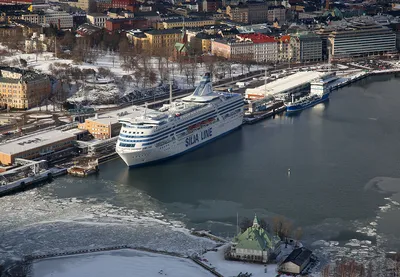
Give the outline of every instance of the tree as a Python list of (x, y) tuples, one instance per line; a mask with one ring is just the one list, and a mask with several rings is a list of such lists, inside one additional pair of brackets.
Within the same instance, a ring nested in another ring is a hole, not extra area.
[(125, 38), (123, 39), (121, 39), (118, 45), (120, 57), (121, 57), (124, 63), (126, 63), (132, 55), (131, 47), (127, 39)]
[(152, 86), (153, 85), (157, 82), (157, 77), (156, 73), (152, 70), (151, 69), (148, 73), (149, 76), (148, 77), (149, 82)]
[(134, 73), (135, 82), (137, 87), (138, 87), (140, 82), (141, 82), (141, 80), (143, 77), (143, 75), (141, 71), (140, 70), (136, 70)]
[(261, 228), (269, 232), (270, 231), (270, 227), (266, 220), (264, 219), (259, 219), (258, 222), (259, 220), (259, 224)]
[(251, 221), (249, 218), (245, 217), (240, 221), (239, 227), (240, 227), (241, 232), (243, 232), (253, 225), (252, 219)]
[(283, 240), (289, 236), (290, 236), (292, 230), (292, 226), (290, 222), (288, 220), (281, 216), (277, 216), (273, 218), (273, 232), (281, 238), (281, 240)]
[(124, 75), (121, 77), (121, 81), (123, 85), (127, 84), (131, 84), (129, 83), (133, 82), (133, 79), (131, 75)]
[(37, 41), (36, 46), (34, 49), (35, 56), (35, 60), (36, 64), (38, 60), (38, 57), (42, 55), (43, 51), (44, 51), (43, 42), (39, 41)]
[(343, 261), (338, 261), (335, 266), (334, 273), (335, 276), (346, 277), (356, 277), (365, 276), (365, 269), (363, 264), (358, 263), (353, 260), (341, 260)]
[(63, 38), (60, 43), (61, 45), (67, 49), (72, 51), (74, 49), (76, 42), (76, 38), (70, 31), (66, 31), (66, 32)]
[(83, 62), (84, 60), (84, 50), (82, 45), (80, 44), (76, 44), (72, 51), (72, 58), (73, 62), (79, 64)]
[(26, 60), (21, 58), (20, 60), (19, 58), (19, 62), (21, 66), (25, 68), (25, 66), (26, 68), (28, 64)]

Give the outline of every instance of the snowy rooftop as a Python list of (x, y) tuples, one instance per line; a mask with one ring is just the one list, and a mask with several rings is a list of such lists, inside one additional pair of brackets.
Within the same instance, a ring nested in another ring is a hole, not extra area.
[(165, 276), (184, 277), (188, 276), (195, 277), (201, 277), (214, 276), (212, 274), (190, 260), (189, 259), (135, 250), (120, 250), (116, 251), (101, 252), (94, 254), (85, 254), (74, 256), (47, 259), (35, 262), (33, 265), (31, 277), (71, 277), (69, 276), (80, 277), (92, 276), (101, 277), (116, 276), (120, 277), (137, 276), (156, 277)]
[(75, 138), (75, 134), (63, 132), (59, 130), (51, 130), (26, 136), (24, 136), (15, 140), (7, 142), (3, 144), (0, 144), (0, 153), (13, 154), (38, 148), (66, 139)]
[[(118, 123), (118, 121), (122, 118), (134, 118), (143, 115), (145, 108), (140, 106), (129, 106), (129, 107), (122, 109), (120, 109), (102, 114), (96, 116), (98, 117), (90, 118), (89, 119), (89, 120), (104, 124), (113, 124)], [(153, 110), (148, 109), (147, 108), (148, 112), (153, 112)]]
[(255, 88), (250, 88), (246, 89), (246, 93), (263, 93), (266, 95), (271, 94), (275, 94), (284, 93), (295, 88), (311, 82), (322, 77), (327, 73), (312, 71), (305, 71), (303, 72), (298, 72), (294, 74), (281, 78), (277, 80)]

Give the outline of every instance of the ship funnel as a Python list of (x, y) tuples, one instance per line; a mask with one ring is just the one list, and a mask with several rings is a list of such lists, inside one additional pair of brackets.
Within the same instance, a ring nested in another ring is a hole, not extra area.
[(204, 96), (212, 94), (213, 92), (211, 80), (211, 74), (209, 73), (205, 73), (200, 83), (195, 90), (193, 94), (195, 96)]

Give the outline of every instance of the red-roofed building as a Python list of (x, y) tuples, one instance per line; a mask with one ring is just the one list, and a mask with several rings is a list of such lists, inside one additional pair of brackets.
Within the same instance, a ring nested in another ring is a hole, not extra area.
[(258, 33), (254, 33), (256, 34), (242, 34), (237, 36), (240, 38), (246, 40), (250, 40), (254, 43), (272, 43), (276, 42), (276, 41), (275, 37), (272, 37), (264, 34)]
[(278, 45), (277, 41), (274, 37), (268, 36), (264, 34), (257, 33), (255, 34), (248, 34), (240, 35), (237, 37), (244, 40), (248, 40), (253, 42), (253, 48), (254, 61), (259, 62), (276, 62), (278, 59)]
[(224, 57), (228, 59), (235, 59), (237, 60), (244, 59), (248, 60), (249, 59), (255, 62), (261, 63), (268, 62), (278, 62), (278, 44), (277, 40), (273, 37), (268, 36), (263, 34), (243, 34), (237, 36), (236, 40), (216, 40), (212, 41), (212, 53), (215, 55)]

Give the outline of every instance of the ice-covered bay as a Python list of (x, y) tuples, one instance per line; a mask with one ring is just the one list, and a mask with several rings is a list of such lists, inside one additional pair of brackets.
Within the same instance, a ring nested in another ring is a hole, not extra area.
[(182, 223), (165, 219), (161, 214), (156, 211), (147, 209), (142, 211), (114, 206), (106, 202), (100, 203), (95, 199), (88, 199), (84, 201), (74, 198), (68, 198), (60, 199), (43, 197), (39, 188), (7, 197), (3, 197), (0, 202), (0, 208), (2, 212), (0, 216), (0, 232), (2, 236), (0, 243), (0, 262), (8, 264), (11, 259), (19, 259), (26, 255), (51, 253), (81, 249), (108, 246), (127, 245), (190, 255), (214, 247), (215, 243), (209, 240), (191, 236)]

